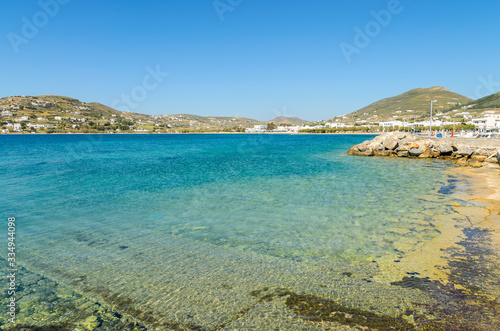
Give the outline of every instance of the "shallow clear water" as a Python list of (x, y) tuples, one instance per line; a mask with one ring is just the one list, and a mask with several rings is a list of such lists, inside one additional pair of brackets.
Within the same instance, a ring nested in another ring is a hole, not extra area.
[[(2, 190), (0, 209), (5, 218), (14, 214), (18, 221), (18, 260), (20, 265), (108, 304), (151, 325), (175, 325), (186, 328), (191, 324), (206, 328), (289, 328), (304, 329), (317, 327), (292, 312), (282, 301), (256, 302), (255, 290), (285, 288), (296, 293), (313, 294), (388, 316), (397, 316), (409, 308), (408, 296), (416, 294), (383, 282), (384, 277), (392, 278), (375, 267), (378, 260), (398, 260), (420, 244), (438, 236), (433, 215), (449, 214), (451, 200), (437, 191), (450, 179), (442, 171), (450, 166), (446, 163), (386, 158), (350, 157), (344, 153), (353, 145), (372, 137), (343, 135), (48, 135), (44, 136), (0, 136), (0, 186)], [(369, 281), (375, 276), (380, 281)]]

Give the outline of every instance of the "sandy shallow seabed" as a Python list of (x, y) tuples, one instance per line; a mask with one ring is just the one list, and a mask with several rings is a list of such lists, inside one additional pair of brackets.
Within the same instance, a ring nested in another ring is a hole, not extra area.
[(483, 229), (487, 231), (490, 238), (488, 243), (495, 255), (500, 256), (500, 167), (492, 164), (487, 164), (484, 168), (460, 168), (452, 169), (449, 173), (456, 173), (467, 176), (471, 186), (470, 192), (466, 195), (458, 196), (460, 199), (474, 203), (477, 207), (458, 206), (454, 207), (456, 211), (470, 219), (471, 224), (475, 227)]
[[(419, 270), (421, 277), (428, 277), (448, 285), (450, 273), (447, 266), (454, 250), (464, 249), (458, 244), (463, 240), (467, 239), (463, 229), (475, 228), (487, 231), (489, 239), (488, 246), (494, 251), (496, 255), (500, 256), (500, 167), (495, 164), (487, 164), (482, 168), (458, 167), (447, 171), (452, 176), (456, 176), (466, 180), (470, 186), (464, 191), (453, 192), (451, 196), (454, 200), (453, 213), (442, 215), (432, 215), (435, 221), (436, 230), (440, 232), (439, 236), (428, 242), (422, 243), (415, 248), (413, 252), (409, 252), (402, 257), (400, 263), (394, 264), (391, 257), (379, 262), (380, 267), (389, 271), (384, 276), (387, 280), (387, 274), (391, 275), (395, 281), (407, 275), (413, 270)], [(426, 214), (427, 210), (418, 210), (418, 203), (416, 213)], [(406, 247), (401, 247), (401, 251), (407, 251)], [(460, 284), (454, 284), (456, 288), (460, 288)]]
[[(452, 169), (449, 173), (456, 173), (467, 176), (471, 186), (470, 193), (457, 196), (461, 199), (473, 203), (479, 207), (456, 206), (454, 209), (461, 214), (466, 216), (474, 227), (487, 231), (489, 239), (488, 244), (494, 256), (499, 258), (500, 254), (500, 167), (495, 164), (488, 164), (482, 168), (460, 168)], [(497, 284), (497, 301), (500, 301), (500, 284)], [(497, 276), (500, 280), (500, 271), (497, 270)]]
[[(373, 305), (386, 307), (389, 315), (394, 315), (388, 307), (402, 299), (398, 297), (392, 299), (388, 289), (400, 290), (411, 295), (406, 298), (407, 314), (401, 316), (411, 324), (399, 328), (412, 331), (414, 325), (417, 330), (500, 330), (500, 214), (500, 167), (495, 164), (487, 164), (482, 168), (471, 168), (459, 167), (448, 170), (450, 176), (459, 180), (460, 189), (454, 190), (448, 196), (453, 202), (447, 213), (440, 216), (419, 208), (419, 201), (415, 200), (415, 214), (432, 217), (435, 228), (440, 234), (431, 240), (420, 243), (409, 251), (403, 240), (397, 250), (405, 252), (401, 257), (391, 256), (377, 262), (378, 268), (374, 268), (373, 284), (381, 291), (388, 291), (379, 299), (371, 298), (372, 294), (367, 288), (365, 301), (374, 300)], [(31, 294), (25, 293), (25, 299), (39, 293), (34, 307), (48, 306), (43, 311), (37, 312), (29, 312), (30, 306), (22, 300), (18, 301), (21, 309), (20, 321), (46, 326), (51, 324), (55, 329), (48, 328), (42, 330), (93, 330), (94, 326), (101, 325), (97, 330), (146, 330), (145, 324), (131, 316), (96, 297), (70, 289), (45, 277), (32, 274), (24, 270), (20, 282), (27, 289), (35, 291)], [(363, 323), (367, 311), (349, 311), (348, 315), (359, 313), (360, 324), (355, 323), (344, 325), (332, 322), (330, 318), (312, 318), (307, 315), (302, 318), (291, 313), (285, 305), (285, 300), (277, 296), (273, 301), (261, 300), (240, 318), (220, 328), (226, 330), (247, 330), (260, 328), (260, 315), (269, 315), (268, 320), (274, 320), (273, 326), (278, 330), (393, 330), (398, 328), (390, 324), (374, 328)], [(326, 301), (322, 302), (312, 296), (315, 309), (326, 305), (325, 312), (329, 313), (328, 309), (341, 309)], [(435, 194), (421, 198), (438, 202), (445, 201), (449, 204), (450, 199), (440, 200)], [(26, 330), (21, 326), (1, 325), (7, 330)], [(171, 329), (188, 330), (189, 325), (172, 325)], [(310, 293), (322, 297), (320, 291), (311, 286)], [(316, 281), (326, 284), (329, 278), (324, 279)], [(208, 326), (196, 330), (211, 330)], [(147, 328), (151, 330), (162, 330), (165, 328)], [(61, 316), (55, 320), (54, 314)], [(335, 311), (330, 314), (343, 314)]]
[(457, 173), (467, 176), (469, 181), (472, 185), (470, 193), (466, 196), (459, 196), (462, 200), (470, 201), (484, 208), (483, 213), (479, 212), (479, 208), (456, 207), (455, 209), (463, 215), (467, 215), (475, 226), (482, 227), (489, 229), (491, 234), (496, 240), (492, 240), (492, 244), (497, 250), (500, 249), (500, 167), (495, 164), (487, 164), (482, 168), (457, 168), (450, 170), (450, 173)]

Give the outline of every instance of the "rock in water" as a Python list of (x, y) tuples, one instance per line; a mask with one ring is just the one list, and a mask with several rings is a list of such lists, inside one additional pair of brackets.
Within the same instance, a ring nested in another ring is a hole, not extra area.
[(401, 150), (397, 152), (397, 155), (400, 157), (407, 157), (409, 156), (409, 152), (406, 150)]
[(438, 149), (441, 155), (451, 155), (453, 151), (454, 151), (452, 146), (449, 144), (444, 143), (438, 147)]
[(409, 150), (409, 155), (412, 156), (420, 156), (423, 152), (423, 150), (417, 148), (413, 148)]
[(424, 158), (432, 158), (433, 156), (433, 150), (430, 148), (424, 148), (423, 153), (420, 154), (419, 157)]
[(457, 153), (459, 155), (463, 157), (464, 156), (469, 156), (473, 154), (474, 150), (467, 146), (459, 146)]
[(398, 143), (393, 137), (389, 136), (387, 136), (383, 141), (382, 143), (385, 148), (389, 150), (393, 150), (397, 148), (398, 147)]

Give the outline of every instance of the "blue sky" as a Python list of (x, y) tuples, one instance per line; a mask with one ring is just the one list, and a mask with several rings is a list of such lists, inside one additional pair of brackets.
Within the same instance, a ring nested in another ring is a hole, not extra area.
[(208, 0), (188, 1), (184, 0), (142, 1), (118, 0), (55, 0), (27, 1), (4, 0), (0, 13), (0, 37), (1, 63), (0, 96), (53, 94), (71, 96), (86, 102), (96, 101), (119, 109), (151, 114), (170, 114), (187, 113), (201, 115), (238, 116), (267, 120), (279, 115), (296, 116), (309, 120), (320, 120), (351, 112), (380, 99), (396, 95), (416, 87), (441, 86), (475, 99), (500, 90), (500, 25), (498, 19), (500, 4), (497, 0), (473, 1), (397, 0), (343, 0)]

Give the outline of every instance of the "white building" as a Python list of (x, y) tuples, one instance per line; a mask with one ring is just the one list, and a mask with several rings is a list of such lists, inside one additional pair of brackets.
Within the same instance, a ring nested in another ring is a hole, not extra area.
[(22, 129), (21, 124), (16, 123), (14, 124), (13, 125), (13, 130), (16, 131), (22, 131)]
[(476, 125), (476, 128), (482, 131), (500, 128), (500, 114), (488, 114), (481, 118), (472, 119), (472, 124)]
[(31, 128), (38, 129), (43, 129), (45, 126), (42, 124), (34, 124), (28, 123), (27, 126)]
[(29, 117), (27, 116), (20, 116), (22, 117), (15, 118), (15, 121), (21, 122), (22, 121), (29, 121)]
[[(429, 127), (430, 125), (430, 121), (428, 120), (420, 122), (415, 122), (414, 125), (416, 126), (420, 126)], [(432, 124), (433, 128), (435, 126), (442, 126), (446, 124), (443, 121), (439, 120), (434, 120), (433, 118)], [(447, 121), (446, 123), (448, 123)], [(413, 126), (413, 123), (412, 124)]]
[(386, 127), (403, 126), (404, 123), (400, 121), (390, 121), (388, 122), (379, 122), (379, 126)]
[(252, 128), (247, 128), (246, 127), (245, 132), (265, 132), (267, 129), (267, 125), (254, 125), (254, 127)]
[(326, 122), (325, 127), (336, 128), (342, 128), (347, 126), (343, 123), (327, 123)]

